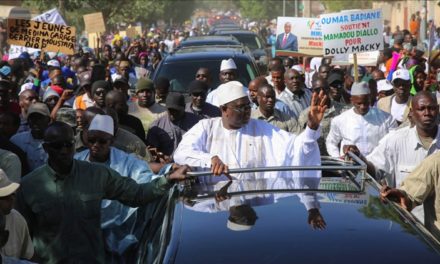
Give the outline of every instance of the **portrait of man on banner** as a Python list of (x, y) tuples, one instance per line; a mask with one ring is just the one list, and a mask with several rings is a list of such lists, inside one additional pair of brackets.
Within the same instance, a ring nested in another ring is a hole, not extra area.
[(286, 22), (284, 25), (284, 32), (278, 35), (277, 38), (275, 46), (277, 50), (299, 51), (298, 50), (298, 41), (297, 36), (292, 33), (291, 30), (292, 26), (290, 22)]

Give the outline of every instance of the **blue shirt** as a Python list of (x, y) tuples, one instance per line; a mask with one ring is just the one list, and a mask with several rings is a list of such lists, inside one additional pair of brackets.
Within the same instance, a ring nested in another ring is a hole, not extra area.
[[(143, 212), (139, 212), (140, 209), (126, 206), (115, 200), (103, 200), (101, 204), (101, 227), (107, 248), (113, 252), (122, 255), (126, 249), (132, 245), (137, 243), (141, 237), (144, 225), (136, 220)], [(147, 162), (138, 158), (133, 154), (129, 154), (111, 146), (110, 157), (105, 165), (116, 171), (122, 176), (131, 178), (138, 183), (147, 183), (158, 177), (162, 176), (170, 170), (172, 165), (164, 166), (157, 176), (151, 170)], [(83, 151), (75, 154), (75, 159), (80, 160), (89, 161), (89, 148)]]
[(30, 170), (31, 171), (45, 164), (48, 158), (47, 154), (44, 150), (42, 144), (43, 140), (34, 139), (30, 131), (27, 131), (16, 134), (9, 140), (22, 149), (27, 155), (27, 160)]

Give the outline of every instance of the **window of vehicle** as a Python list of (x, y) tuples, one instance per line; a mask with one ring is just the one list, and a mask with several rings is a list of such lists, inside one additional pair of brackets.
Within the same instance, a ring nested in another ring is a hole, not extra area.
[(257, 49), (261, 49), (263, 48), (262, 45), (258, 39), (259, 38), (255, 35), (249, 34), (234, 34), (233, 36), (237, 38), (238, 40), (250, 49), (253, 50)]

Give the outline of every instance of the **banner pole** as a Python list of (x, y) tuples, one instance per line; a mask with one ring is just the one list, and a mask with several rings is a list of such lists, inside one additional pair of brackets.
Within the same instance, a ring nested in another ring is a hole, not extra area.
[(356, 53), (353, 54), (354, 70), (354, 82), (358, 82), (358, 70), (357, 55)]

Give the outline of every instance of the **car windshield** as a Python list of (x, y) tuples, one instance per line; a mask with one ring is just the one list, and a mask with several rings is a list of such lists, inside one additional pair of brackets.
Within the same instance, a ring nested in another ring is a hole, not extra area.
[[(211, 88), (218, 86), (220, 82), (218, 78), (219, 68), (221, 63), (221, 59), (216, 60), (208, 60), (188, 61), (184, 61), (168, 63), (164, 63), (159, 69), (155, 76), (157, 77), (162, 76), (167, 78), (170, 80), (171, 88), (170, 86), (171, 91), (179, 92), (183, 93), (187, 93), (187, 87), (189, 83), (193, 80), (198, 69), (202, 67), (208, 68), (210, 70), (213, 80)], [(247, 86), (250, 81), (256, 77), (256, 70), (253, 65), (244, 61), (236, 60), (235, 61), (239, 70), (239, 80), (243, 85)]]
[(262, 44), (256, 35), (248, 34), (233, 34), (234, 38), (235, 37), (242, 43), (250, 49), (252, 50), (259, 49), (263, 49)]

